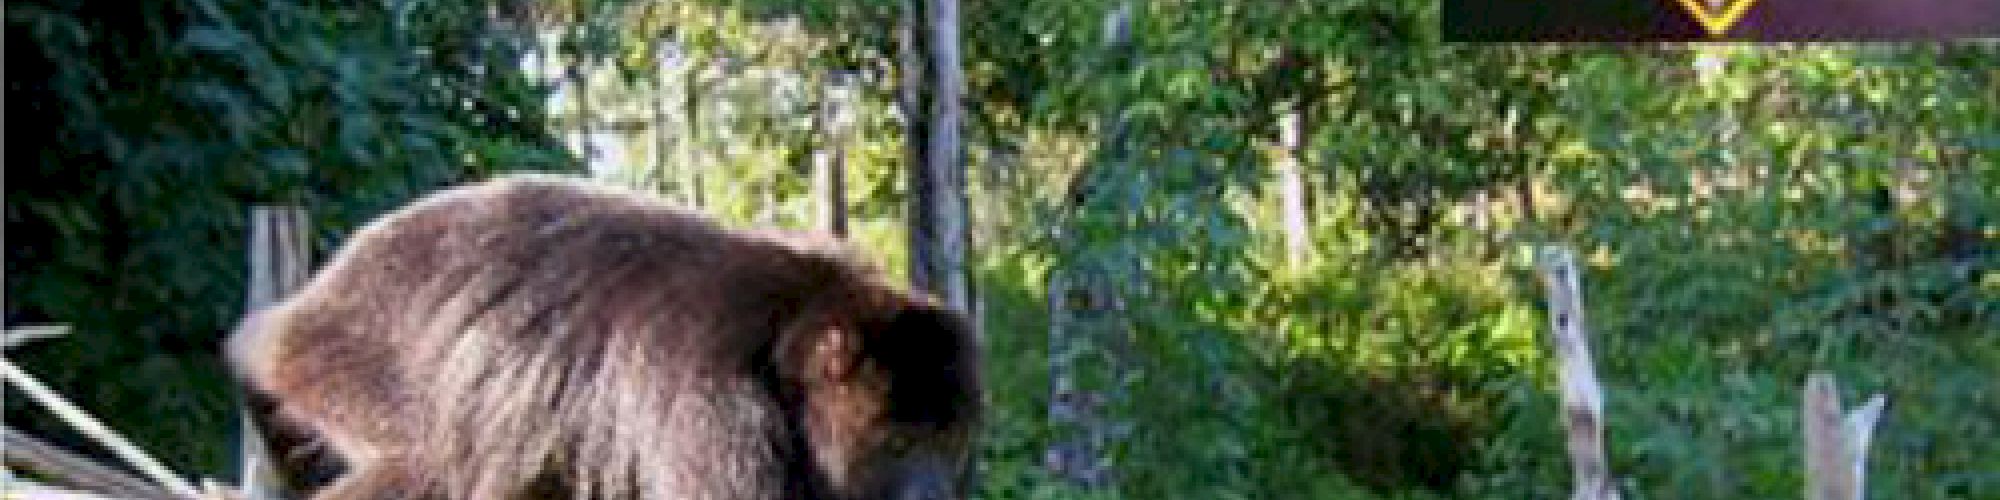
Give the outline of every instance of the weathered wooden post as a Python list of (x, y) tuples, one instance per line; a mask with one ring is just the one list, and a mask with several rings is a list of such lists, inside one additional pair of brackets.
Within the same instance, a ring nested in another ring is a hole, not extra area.
[(1864, 497), (1866, 457), (1873, 431), (1886, 405), (1886, 398), (1880, 394), (1873, 395), (1868, 402), (1851, 412), (1845, 412), (1841, 403), (1835, 378), (1828, 373), (1813, 373), (1805, 381), (1802, 411), (1802, 422), (1807, 473), (1807, 500), (1859, 500)]
[(824, 97), (820, 110), (814, 115), (821, 143), (813, 158), (814, 186), (819, 209), (818, 218), (820, 228), (835, 237), (846, 238), (848, 231), (848, 206), (845, 193), (845, 180), (848, 158), (847, 149), (853, 138), (851, 132), (855, 126), (853, 75), (845, 72), (833, 74), (823, 93)]
[[(251, 314), (274, 303), (303, 284), (309, 272), (310, 251), (307, 212), (302, 208), (286, 206), (256, 206), (250, 212), (249, 275), (246, 314)], [(271, 444), (279, 439), (265, 431), (269, 426), (259, 424), (269, 417), (269, 405), (246, 390), (239, 402), (240, 422), (241, 491), (250, 500), (271, 500), (293, 496)]]
[(1312, 252), (1312, 244), (1307, 202), (1308, 188), (1303, 165), (1306, 149), (1304, 142), (1304, 110), (1298, 109), (1304, 106), (1302, 102), (1286, 102), (1278, 124), (1278, 140), (1279, 158), (1276, 164), (1281, 217), (1285, 237), (1287, 262), (1295, 267), (1308, 261)]
[(1602, 388), (1595, 374), (1585, 328), (1579, 275), (1573, 252), (1566, 247), (1550, 246), (1542, 249), (1537, 256), (1537, 263), (1549, 295), (1548, 302), (1563, 398), (1566, 439), (1574, 476), (1573, 500), (1618, 500), (1604, 447), (1604, 423), (1602, 405)]

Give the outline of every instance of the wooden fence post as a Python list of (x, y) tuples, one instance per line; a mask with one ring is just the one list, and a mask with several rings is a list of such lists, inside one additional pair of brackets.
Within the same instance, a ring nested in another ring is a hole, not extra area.
[[(253, 313), (274, 303), (303, 284), (309, 272), (310, 251), (307, 213), (303, 208), (284, 206), (256, 206), (250, 211), (249, 268), (250, 277), (247, 300), (246, 314)], [(273, 456), (271, 442), (278, 440), (266, 431), (270, 426), (260, 424), (269, 418), (268, 405), (246, 390), (239, 402), (240, 424), (241, 490), (248, 500), (267, 500), (292, 497), (287, 480), (279, 466), (281, 457)]]
[(821, 108), (813, 115), (820, 142), (813, 156), (813, 187), (819, 210), (817, 217), (819, 227), (832, 236), (845, 239), (848, 235), (849, 208), (846, 198), (845, 178), (848, 168), (848, 148), (853, 138), (851, 134), (855, 120), (853, 75), (844, 73), (834, 73), (823, 87)]
[(1802, 410), (1802, 420), (1807, 478), (1807, 500), (1859, 500), (1864, 497), (1866, 457), (1873, 431), (1886, 405), (1886, 398), (1880, 394), (1873, 395), (1868, 402), (1851, 412), (1846, 412), (1841, 404), (1835, 379), (1831, 374), (1821, 372), (1810, 375), (1805, 382)]
[(1579, 275), (1573, 252), (1565, 247), (1551, 246), (1543, 248), (1537, 256), (1537, 264), (1549, 293), (1548, 301), (1564, 404), (1563, 420), (1574, 478), (1573, 500), (1618, 500), (1604, 448), (1604, 425), (1601, 387), (1595, 374), (1585, 328)]

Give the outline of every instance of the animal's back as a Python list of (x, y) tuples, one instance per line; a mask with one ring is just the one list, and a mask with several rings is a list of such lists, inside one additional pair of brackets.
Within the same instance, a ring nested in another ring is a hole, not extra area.
[[(363, 227), (296, 295), (247, 322), (231, 341), (232, 357), (250, 381), (269, 393), (285, 394), (279, 410), (324, 435), (344, 456), (395, 461), (409, 470), (454, 470), (438, 477), (402, 477), (414, 489), (480, 493), (483, 498), (515, 493), (527, 479), (553, 474), (608, 496), (766, 498), (779, 496), (778, 459), (783, 416), (755, 375), (777, 320), (819, 295), (844, 293), (839, 284), (854, 282), (855, 268), (823, 251), (722, 228), (704, 217), (631, 193), (551, 177), (514, 177), (439, 192)], [(664, 458), (693, 463), (664, 476), (632, 467)], [(726, 484), (697, 479), (709, 475), (750, 478)], [(674, 433), (703, 425), (712, 432)]]

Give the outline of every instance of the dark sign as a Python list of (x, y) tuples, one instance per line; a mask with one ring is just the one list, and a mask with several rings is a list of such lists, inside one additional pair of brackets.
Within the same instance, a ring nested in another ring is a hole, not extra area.
[(2000, 0), (1443, 0), (1443, 28), (1446, 40), (1482, 42), (1636, 42), (1659, 41), (1880, 41), (2000, 38)]

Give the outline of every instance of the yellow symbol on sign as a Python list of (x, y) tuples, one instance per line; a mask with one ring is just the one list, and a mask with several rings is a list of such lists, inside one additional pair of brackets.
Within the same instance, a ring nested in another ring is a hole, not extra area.
[(1679, 4), (1692, 15), (1699, 24), (1712, 36), (1719, 36), (1727, 32), (1743, 15), (1756, 0), (1678, 0)]

